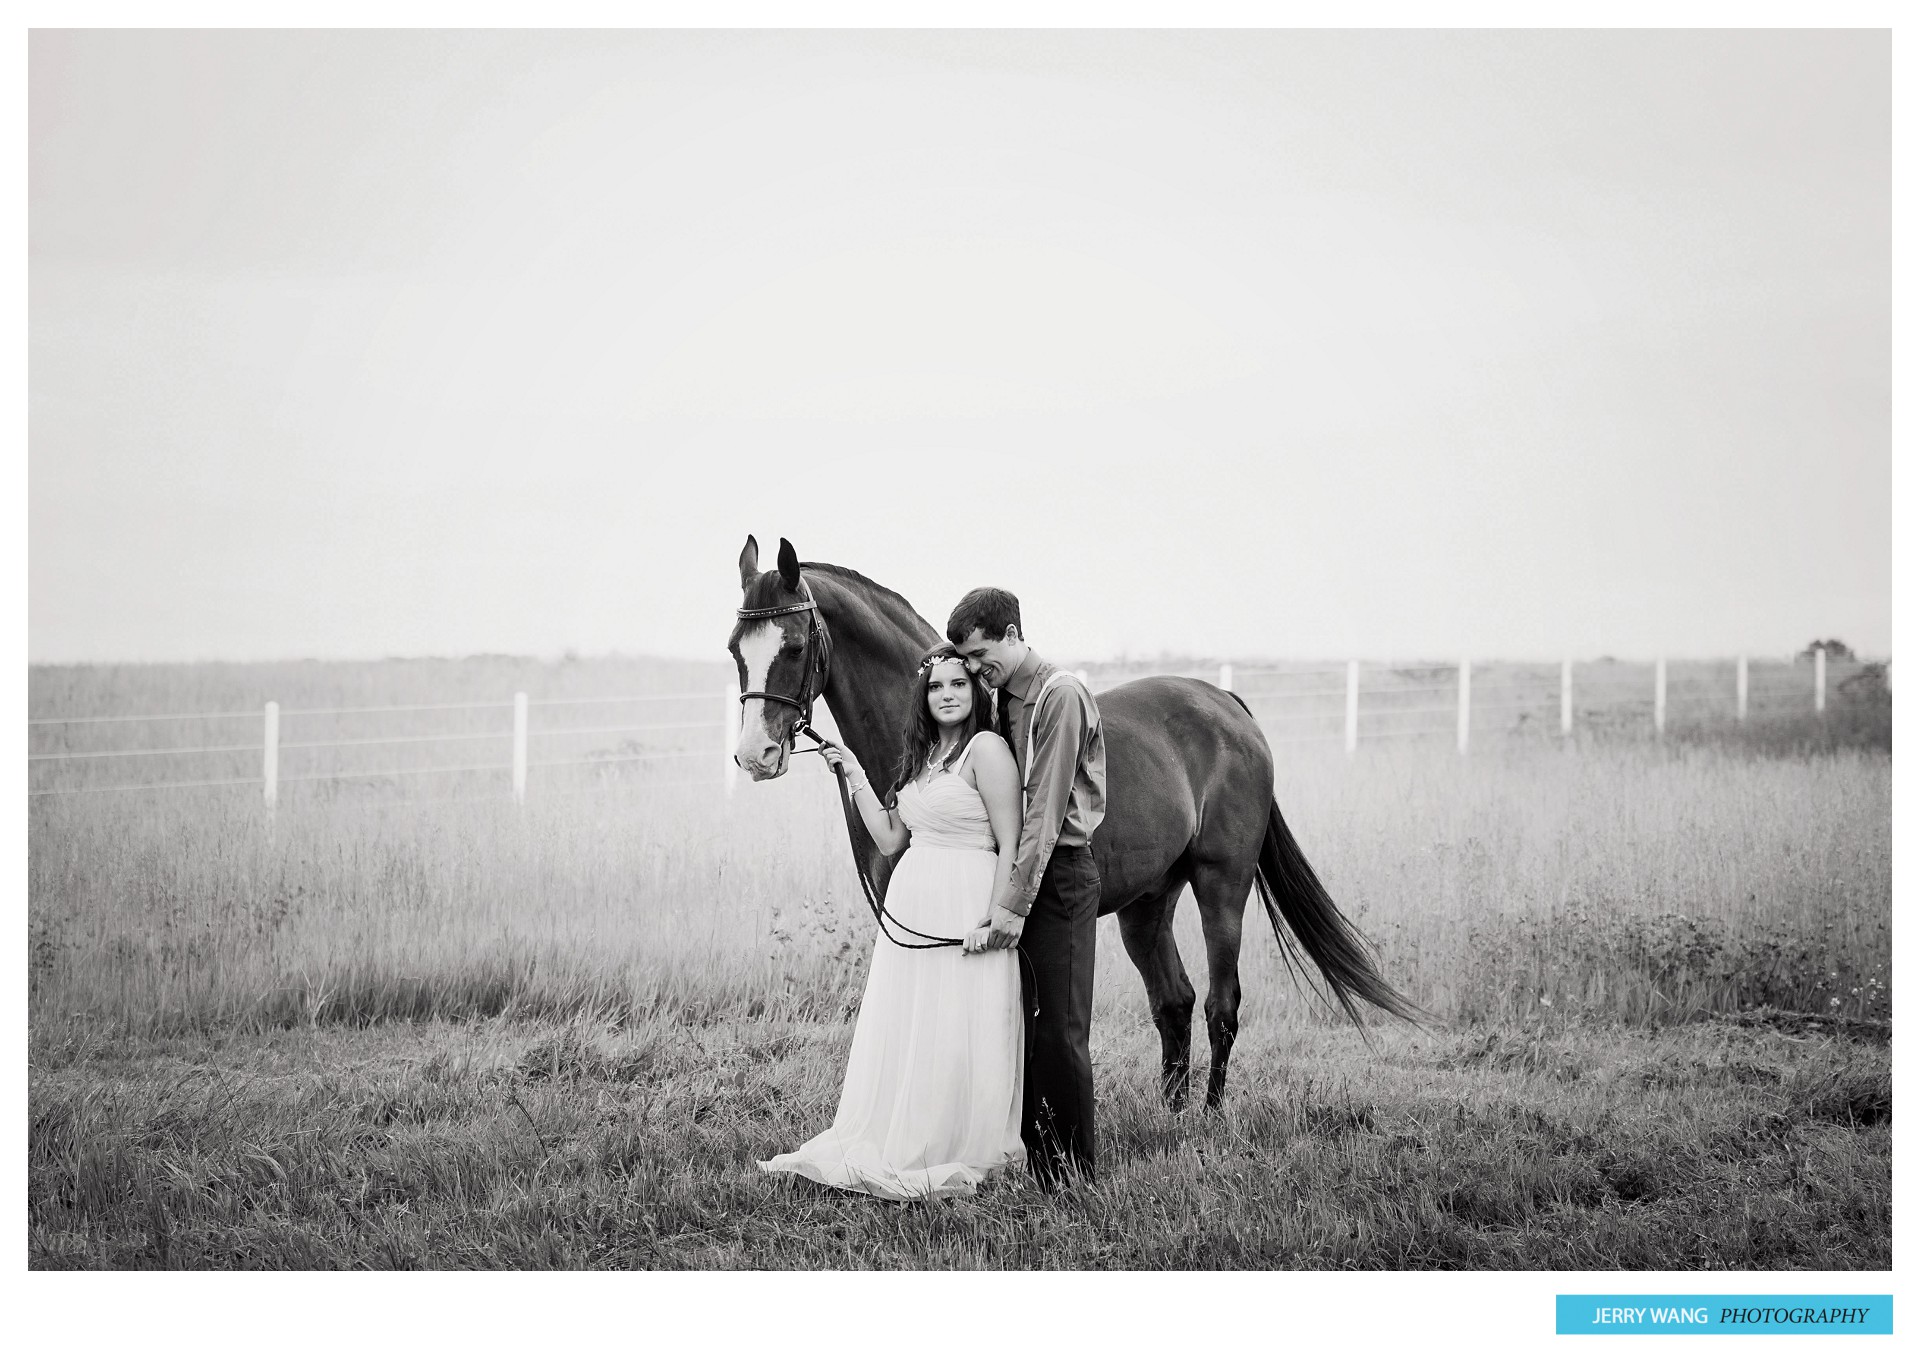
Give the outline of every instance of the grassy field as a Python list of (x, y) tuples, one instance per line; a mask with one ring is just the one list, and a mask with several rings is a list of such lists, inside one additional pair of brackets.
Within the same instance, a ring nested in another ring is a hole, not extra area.
[(1658, 1033), (1536, 1026), (1492, 1034), (1382, 1032), (1373, 1056), (1350, 1033), (1258, 1020), (1243, 1036), (1227, 1108), (1172, 1117), (1157, 1102), (1157, 1039), (1138, 1010), (1103, 1014), (1093, 1037), (1105, 1164), (1099, 1185), (1046, 1196), (1021, 1177), (993, 1181), (973, 1198), (903, 1206), (761, 1175), (752, 1163), (810, 1135), (830, 1120), (850, 1026), (816, 1018), (531, 1022), (511, 1018), (150, 1039), (37, 1034), (32, 1049), (28, 1252), (34, 1267), (1262, 1268), (1477, 1269), (1887, 1268), (1890, 1264), (1890, 1067), (1886, 1048), (1804, 1031), (1697, 1024)]
[[(1156, 1099), (1157, 1045), (1111, 919), (1102, 921), (1095, 1033), (1107, 1175), (1098, 1189), (1049, 1199), (1014, 1179), (967, 1202), (901, 1209), (762, 1178), (750, 1164), (827, 1123), (872, 937), (849, 866), (830, 779), (809, 759), (784, 781), (721, 794), (717, 775), (614, 762), (545, 772), (520, 810), (481, 771), (401, 788), (374, 778), (291, 786), (271, 820), (244, 788), (35, 798), (30, 808), (30, 1255), (34, 1265), (238, 1265), (1884, 1267), (1889, 1261), (1891, 755), (1882, 702), (1723, 735), (1486, 738), (1464, 759), (1443, 742), (1378, 741), (1358, 754), (1280, 743), (1278, 797), (1304, 848), (1396, 982), (1440, 1019), (1433, 1029), (1375, 1028), (1375, 1051), (1289, 982), (1270, 933), (1247, 927), (1242, 1028), (1225, 1114), (1169, 1117)], [(166, 668), (32, 672), (34, 713), (235, 706), (267, 694), (309, 706), (492, 699), (503, 679), (544, 699), (654, 690), (719, 703), (710, 669), (484, 661), (432, 680), (414, 667)], [(1187, 906), (1178, 937), (1201, 987), (1197, 918)], [(577, 727), (610, 722), (587, 705)]]

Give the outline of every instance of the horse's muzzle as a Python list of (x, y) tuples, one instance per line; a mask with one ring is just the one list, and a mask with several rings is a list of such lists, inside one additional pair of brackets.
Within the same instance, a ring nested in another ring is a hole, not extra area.
[(790, 747), (783, 743), (766, 745), (757, 755), (735, 754), (735, 763), (744, 770), (752, 781), (759, 782), (777, 778), (783, 775), (789, 766)]

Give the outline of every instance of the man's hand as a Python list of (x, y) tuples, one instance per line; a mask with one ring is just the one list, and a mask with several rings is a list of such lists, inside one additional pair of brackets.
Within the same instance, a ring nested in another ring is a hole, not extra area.
[(1017, 947), (1023, 931), (1026, 917), (1012, 912), (1001, 906), (995, 906), (991, 913), (986, 942), (987, 949), (1003, 949)]

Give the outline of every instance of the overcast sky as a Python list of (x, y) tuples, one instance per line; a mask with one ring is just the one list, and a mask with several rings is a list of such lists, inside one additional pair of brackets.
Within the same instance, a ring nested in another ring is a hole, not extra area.
[(1882, 33), (178, 33), (40, 33), (30, 39), (30, 656), (34, 661), (614, 651), (722, 657), (745, 534), (856, 568), (900, 591), (936, 625), (966, 588), (992, 582), (1020, 593), (1035, 643), (1067, 659), (1178, 650), (1222, 658), (1777, 654), (1830, 635), (1877, 655), (1890, 646), (1890, 40)]

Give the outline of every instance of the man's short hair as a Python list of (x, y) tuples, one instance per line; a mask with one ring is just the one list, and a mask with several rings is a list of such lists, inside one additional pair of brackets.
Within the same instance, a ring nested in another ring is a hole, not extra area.
[(978, 628), (987, 639), (996, 640), (1003, 638), (1009, 625), (1016, 627), (1023, 641), (1025, 636), (1018, 599), (1010, 592), (999, 588), (981, 587), (968, 592), (954, 608), (947, 623), (946, 632), (949, 641), (960, 645)]

